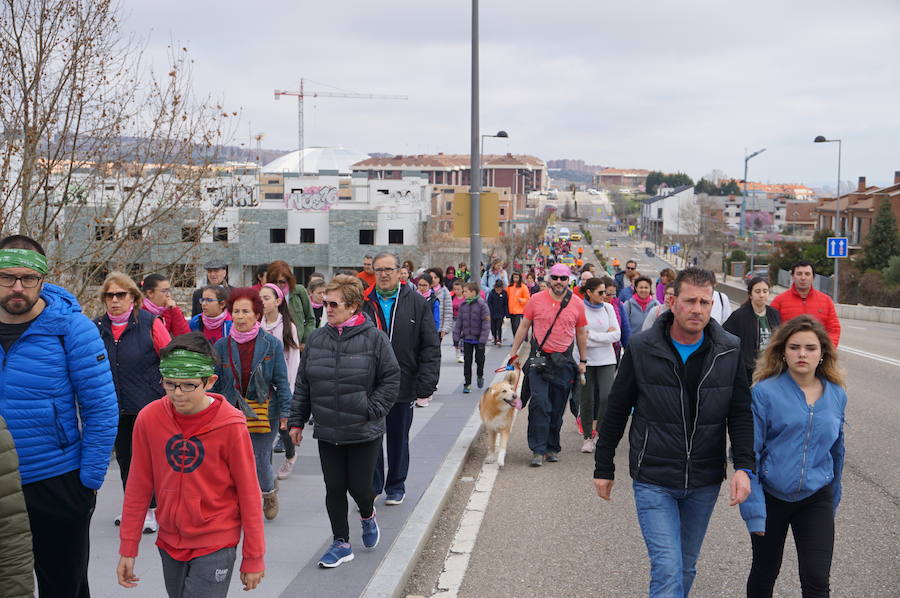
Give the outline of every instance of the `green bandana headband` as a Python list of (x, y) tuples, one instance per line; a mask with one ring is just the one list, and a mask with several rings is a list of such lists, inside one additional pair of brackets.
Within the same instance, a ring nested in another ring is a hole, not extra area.
[(178, 349), (173, 351), (165, 358), (160, 361), (159, 371), (164, 378), (183, 379), (190, 379), (207, 378), (212, 376), (215, 372), (213, 359), (205, 355), (183, 349)]
[(43, 275), (47, 275), (49, 271), (46, 257), (36, 251), (25, 249), (0, 249), (0, 269), (19, 267), (23, 267), (31, 269)]

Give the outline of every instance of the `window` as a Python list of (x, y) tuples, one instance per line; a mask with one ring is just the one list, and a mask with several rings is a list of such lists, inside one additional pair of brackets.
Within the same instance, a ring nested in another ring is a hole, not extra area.
[(86, 272), (90, 285), (97, 286), (102, 285), (109, 273), (109, 270), (106, 264), (98, 263), (90, 263), (85, 266)]
[(95, 225), (94, 230), (94, 236), (96, 241), (112, 240), (114, 237), (114, 228), (112, 224), (101, 224), (99, 225)]
[(139, 263), (129, 263), (125, 265), (124, 272), (137, 283), (139, 284), (142, 279), (143, 266)]
[(191, 226), (182, 226), (181, 231), (181, 238), (182, 242), (200, 242), (200, 228), (195, 225)]
[(284, 228), (269, 229), (270, 235), (270, 243), (286, 243), (286, 229)]
[(207, 193), (214, 193), (218, 191), (218, 188), (216, 187), (207, 187), (206, 189)]
[(309, 266), (296, 266), (292, 268), (295, 279), (299, 284), (308, 285), (309, 280), (309, 276), (315, 271), (315, 267)]
[(128, 226), (127, 233), (127, 238), (130, 240), (139, 240), (143, 238), (143, 228), (139, 226)]
[(404, 242), (404, 229), (389, 229), (388, 234), (388, 244), (397, 244), (402, 245)]
[(115, 190), (115, 186), (113, 185), (105, 185), (104, 189), (108, 191), (113, 191)]
[(170, 279), (171, 286), (176, 287), (182, 287), (191, 288), (195, 286), (196, 276), (196, 266), (193, 264), (177, 264), (172, 267)]
[(267, 182), (267, 184), (272, 185), (282, 184), (282, 182), (276, 179), (269, 179)]
[(500, 207), (502, 208), (499, 209), (499, 214), (501, 217), (505, 217), (505, 208)]
[(377, 193), (385, 195), (389, 195), (389, 190), (387, 189), (379, 189), (378, 188)]
[(315, 229), (311, 228), (300, 228), (300, 243), (315, 243)]
[(445, 213), (448, 214), (452, 214), (453, 206), (453, 202), (451, 201), (446, 201), (445, 204)]
[(266, 192), (264, 195), (264, 199), (273, 200), (280, 200), (284, 198), (284, 194), (280, 193), (272, 192)]
[(375, 230), (359, 230), (359, 245), (374, 245)]
[(228, 227), (213, 227), (213, 242), (228, 242)]

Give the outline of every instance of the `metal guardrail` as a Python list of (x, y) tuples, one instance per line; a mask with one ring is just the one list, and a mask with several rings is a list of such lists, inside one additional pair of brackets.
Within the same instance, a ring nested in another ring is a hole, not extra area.
[[(830, 278), (816, 274), (814, 278), (813, 287), (817, 290), (829, 295), (833, 295), (833, 280)], [(791, 287), (791, 275), (789, 271), (783, 270), (779, 270), (777, 280), (778, 285), (787, 288)]]

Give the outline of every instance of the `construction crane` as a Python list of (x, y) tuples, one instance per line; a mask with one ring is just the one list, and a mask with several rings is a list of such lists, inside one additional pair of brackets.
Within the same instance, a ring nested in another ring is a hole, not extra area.
[(279, 100), (281, 96), (296, 96), (298, 100), (298, 141), (299, 149), (298, 156), (299, 160), (298, 169), (299, 177), (304, 174), (303, 160), (304, 162), (304, 97), (319, 98), (319, 97), (340, 98), (363, 99), (386, 99), (407, 100), (408, 96), (398, 95), (368, 94), (341, 92), (315, 91), (305, 91), (304, 86), (304, 79), (301, 78), (299, 91), (275, 90), (274, 93), (275, 100)]

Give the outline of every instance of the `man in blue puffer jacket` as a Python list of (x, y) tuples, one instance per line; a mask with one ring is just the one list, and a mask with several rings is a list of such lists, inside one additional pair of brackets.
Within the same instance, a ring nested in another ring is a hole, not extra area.
[(118, 424), (118, 407), (107, 355), (96, 326), (82, 313), (78, 300), (63, 288), (43, 282), (49, 268), (42, 246), (26, 236), (14, 235), (0, 241), (0, 414), (6, 419), (19, 456), (21, 478), (33, 538), (34, 564), (41, 596), (82, 598), (88, 596), (89, 525), (96, 501), (96, 493), (104, 479)]

